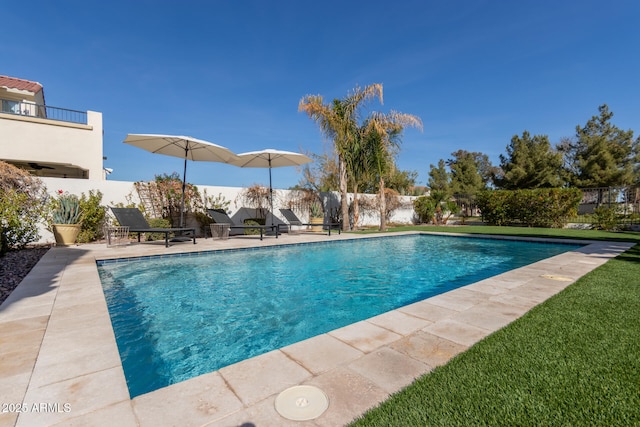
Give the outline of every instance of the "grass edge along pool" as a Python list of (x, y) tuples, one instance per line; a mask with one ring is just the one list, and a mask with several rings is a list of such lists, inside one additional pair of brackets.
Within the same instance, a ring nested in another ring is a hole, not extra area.
[(209, 372), (258, 355), (377, 315), (582, 246), (554, 243), (475, 237), (412, 234), (312, 243), (304, 243), (245, 249), (236, 249), (99, 261), (98, 268), (127, 381), (132, 397)]

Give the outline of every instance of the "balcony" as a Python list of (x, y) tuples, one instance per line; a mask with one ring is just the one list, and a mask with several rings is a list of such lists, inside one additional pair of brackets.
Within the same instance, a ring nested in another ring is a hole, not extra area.
[(0, 112), (8, 114), (53, 120), (64, 122), (87, 125), (87, 113), (80, 111), (48, 106), (31, 102), (10, 100), (6, 99), (0, 99), (1, 104), (1, 108)]

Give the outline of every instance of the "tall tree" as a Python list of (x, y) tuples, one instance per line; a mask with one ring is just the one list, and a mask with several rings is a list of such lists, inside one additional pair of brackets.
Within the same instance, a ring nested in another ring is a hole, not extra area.
[(521, 137), (514, 135), (511, 140), (510, 144), (506, 147), (507, 155), (500, 155), (502, 175), (496, 181), (497, 186), (504, 189), (524, 189), (560, 187), (562, 185), (561, 172), (563, 162), (561, 153), (552, 149), (547, 135), (536, 135), (532, 137), (528, 131), (524, 131)]
[(363, 138), (362, 131), (362, 127), (359, 127), (355, 135), (351, 148), (345, 157), (346, 169), (348, 173), (348, 180), (351, 186), (353, 194), (353, 227), (357, 228), (360, 216), (360, 205), (359, 194), (360, 190), (365, 192), (371, 188), (371, 168), (368, 163), (370, 158), (368, 142)]
[(437, 167), (432, 164), (430, 165), (429, 178), (428, 184), (430, 189), (441, 192), (447, 196), (451, 196), (450, 182), (451, 178), (449, 173), (446, 169), (446, 164), (444, 160), (440, 159)]
[(397, 191), (401, 195), (405, 195), (410, 194), (412, 190), (415, 186), (418, 176), (418, 172), (414, 171), (402, 170), (398, 169), (396, 165), (393, 169), (393, 173), (389, 176), (386, 183), (387, 187)]
[(494, 169), (486, 155), (479, 152), (469, 152), (465, 150), (458, 150), (452, 153), (453, 158), (448, 160), (447, 163), (451, 172), (451, 190), (453, 194), (474, 195), (481, 190), (486, 188), (489, 184)]
[(608, 106), (604, 103), (599, 109), (599, 115), (591, 118), (584, 127), (577, 125), (575, 139), (564, 139), (557, 149), (564, 154), (568, 181), (574, 186), (586, 188), (628, 185), (634, 181), (634, 161), (639, 140), (633, 141), (633, 130), (623, 131), (610, 123), (613, 113), (609, 111)]
[(470, 214), (469, 211), (474, 202), (475, 197), (478, 192), (488, 187), (491, 180), (495, 174), (495, 170), (488, 158), (488, 156), (479, 152), (469, 152), (465, 150), (458, 150), (452, 153), (453, 158), (447, 161), (450, 170), (451, 182), (451, 193), (456, 196), (456, 200), (463, 205), (466, 214)]
[(483, 183), (483, 188), (491, 187), (495, 185), (494, 180), (497, 175), (500, 168), (492, 165), (488, 155), (480, 152), (473, 152), (471, 153), (475, 161), (475, 162)]
[(376, 97), (382, 102), (382, 84), (373, 84), (363, 88), (357, 87), (342, 100), (334, 99), (332, 103), (325, 104), (322, 95), (306, 95), (300, 100), (298, 110), (304, 112), (319, 125), (322, 133), (329, 139), (333, 141), (338, 158), (339, 168), (339, 184), (341, 196), (341, 208), (343, 227), (345, 231), (350, 229), (349, 210), (347, 195), (348, 189), (348, 164), (353, 161), (351, 157), (353, 147), (358, 144), (358, 127), (360, 110), (364, 103)]
[(422, 129), (422, 122), (420, 118), (414, 115), (392, 111), (388, 113), (372, 112), (362, 127), (362, 140), (366, 141), (370, 155), (368, 164), (371, 168), (372, 173), (377, 176), (379, 193), (380, 215), (380, 231), (386, 231), (386, 211), (385, 180), (395, 167), (394, 158), (399, 148), (404, 127), (414, 127)]

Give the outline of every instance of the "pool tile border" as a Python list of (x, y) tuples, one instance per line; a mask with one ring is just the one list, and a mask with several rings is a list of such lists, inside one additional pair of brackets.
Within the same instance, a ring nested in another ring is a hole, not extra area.
[[(231, 253), (247, 251), (254, 251), (264, 248), (264, 246), (259, 247), (224, 248), (201, 251), (200, 250), (170, 254), (163, 254), (143, 256), (134, 256), (110, 258), (97, 258), (95, 263), (99, 266), (115, 263), (137, 262), (141, 261), (168, 258), (182, 257), (205, 256), (217, 253)], [(537, 238), (527, 238), (507, 236), (498, 236), (488, 237), (485, 235), (442, 233), (412, 232), (414, 233), (395, 233), (392, 235), (382, 235), (378, 234), (367, 236), (367, 238), (396, 238), (408, 235), (418, 234), (419, 235), (438, 235), (450, 237), (486, 239), (489, 240), (505, 240), (539, 242), (548, 242), (561, 245), (564, 244), (569, 245), (582, 244), (587, 245), (582, 241), (563, 239), (552, 240)], [(352, 239), (341, 239), (337, 240), (332, 240), (290, 243), (288, 242), (269, 245), (272, 248), (276, 249), (281, 248), (323, 244), (328, 245), (338, 244)]]
[[(284, 425), (335, 426), (348, 422), (410, 381), (410, 377), (426, 372), (464, 350), (509, 320), (503, 316), (492, 325), (479, 325), (477, 320), (492, 314), (496, 304), (511, 308), (506, 317), (517, 317), (568, 286), (580, 277), (633, 245), (624, 243), (564, 240), (570, 243), (587, 244), (581, 248), (460, 288), (479, 296), (478, 305), (454, 304), (431, 298), (328, 333), (239, 363), (129, 400), (121, 363), (109, 357), (95, 366), (87, 366), (85, 372), (72, 371), (74, 360), (54, 345), (66, 338), (68, 349), (77, 348), (98, 360), (102, 352), (118, 353), (96, 266), (98, 260), (165, 255), (225, 250), (286, 244), (304, 244), (308, 241), (330, 242), (347, 239), (384, 237), (343, 234), (334, 236), (286, 236), (280, 241), (235, 238), (227, 241), (199, 240), (198, 244), (211, 248), (205, 251), (185, 245), (163, 246), (146, 244), (114, 249), (101, 244), (51, 249), (0, 308), (0, 341), (7, 344), (0, 351), (4, 366), (21, 367), (14, 372), (1, 371), (0, 401), (19, 403), (24, 411), (0, 412), (0, 425), (47, 426), (62, 423), (66, 425), (111, 425), (115, 419), (122, 426), (172, 425), (227, 426), (251, 422), (257, 425)], [(273, 406), (275, 395), (290, 385), (300, 383), (316, 385), (330, 396), (330, 409), (315, 420), (302, 423), (288, 421), (278, 415)], [(320, 341), (329, 339), (351, 349), (346, 357), (327, 367), (312, 361)], [(107, 334), (99, 339), (102, 344), (92, 347), (79, 331), (86, 327), (108, 328)], [(413, 332), (402, 329), (407, 325), (394, 325), (393, 315), (401, 319), (410, 316), (416, 325), (427, 325)], [(90, 300), (95, 314), (84, 315), (77, 325), (67, 319), (75, 312), (80, 312)], [(405, 372), (403, 381), (387, 383), (381, 369), (387, 372)], [(274, 363), (295, 366), (295, 375), (273, 370)], [(571, 278), (571, 283), (541, 277), (541, 272)], [(25, 346), (22, 339), (16, 340), (17, 330), (32, 344)], [(554, 239), (519, 239), (524, 240), (562, 242)], [(412, 369), (402, 368), (410, 357)], [(64, 318), (66, 323), (55, 320)]]

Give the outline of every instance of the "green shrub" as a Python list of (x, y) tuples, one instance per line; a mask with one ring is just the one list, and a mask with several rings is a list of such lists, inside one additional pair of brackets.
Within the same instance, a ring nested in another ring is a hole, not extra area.
[(37, 241), (40, 237), (38, 230), (38, 223), (46, 217), (47, 197), (44, 185), (38, 178), (31, 175), (27, 172), (7, 163), (0, 161), (0, 256), (13, 249), (20, 249), (33, 242)]
[(207, 214), (206, 213), (206, 208), (213, 209), (223, 209), (227, 211), (232, 201), (227, 200), (224, 195), (220, 193), (216, 196), (208, 196), (206, 189), (204, 189), (202, 199), (203, 197), (203, 213)]
[[(151, 228), (171, 228), (172, 226), (170, 220), (162, 218), (152, 218), (148, 219), (148, 223)], [(147, 241), (164, 240), (165, 236), (164, 233), (146, 233), (145, 235)]]
[[(266, 221), (266, 219), (262, 218), (249, 218), (242, 221), (246, 225), (265, 225)], [(246, 228), (248, 229), (244, 229), (244, 234), (247, 235), (256, 235), (260, 234), (260, 230), (258, 229), (252, 229)]]
[(452, 216), (459, 213), (460, 212), (460, 208), (456, 202), (452, 200), (448, 200), (441, 203), (441, 207), (443, 208), (443, 212), (447, 213), (447, 214), (443, 219), (443, 223), (445, 223), (446, 225), (447, 220)]
[[(171, 226), (178, 227), (180, 223), (183, 193), (182, 186), (182, 180), (178, 173), (174, 172), (170, 174), (156, 175), (154, 181), (149, 183), (137, 182), (134, 185), (139, 195), (143, 193), (150, 197), (155, 205), (161, 208), (161, 215), (171, 220)], [(187, 183), (184, 190), (184, 216), (194, 215), (199, 225), (201, 233), (205, 236), (212, 221), (208, 214), (206, 209), (223, 209), (227, 210), (231, 203), (221, 192), (216, 196), (209, 196), (205, 188), (201, 194), (197, 186)], [(135, 206), (130, 197), (128, 207)], [(144, 206), (137, 206), (144, 211)]]
[(477, 198), (478, 206), (481, 210), (484, 220), (493, 225), (523, 225), (531, 227), (545, 227), (560, 228), (567, 224), (568, 219), (576, 215), (578, 206), (583, 195), (579, 189), (556, 189), (507, 190), (485, 191), (480, 193)]
[(38, 232), (37, 219), (40, 213), (38, 208), (33, 208), (30, 204), (30, 198), (26, 193), (13, 189), (6, 190), (0, 189), (0, 256), (13, 249), (20, 249), (26, 246), (27, 244), (38, 240), (40, 236)]
[(619, 216), (616, 212), (615, 208), (603, 206), (596, 208), (592, 216), (592, 222), (593, 228), (603, 230), (613, 230), (617, 229), (618, 225)]
[(511, 191), (481, 191), (476, 198), (476, 203), (482, 214), (483, 220), (491, 224), (501, 226), (506, 225), (510, 222), (511, 214), (510, 202), (511, 196)]
[(105, 219), (106, 208), (101, 205), (103, 195), (98, 189), (95, 193), (93, 190), (89, 190), (89, 194), (87, 197), (83, 192), (80, 198), (80, 209), (83, 214), (82, 225), (77, 241), (80, 243), (86, 243), (96, 241), (102, 238), (104, 233), (103, 230)]
[(421, 196), (414, 200), (413, 204), (416, 217), (418, 223), (424, 223), (445, 224), (451, 216), (459, 212), (460, 208), (454, 200), (450, 200), (450, 197), (444, 192), (433, 190), (429, 196)]
[(569, 219), (577, 215), (579, 205), (582, 199), (582, 192), (575, 187), (570, 189), (541, 189), (539, 190), (546, 199), (540, 211), (540, 217), (550, 226), (556, 228), (562, 228), (568, 223)]
[(421, 196), (413, 201), (414, 206), (414, 210), (417, 216), (417, 223), (429, 223), (433, 222), (435, 214), (436, 207), (434, 201), (430, 197), (426, 196)]

